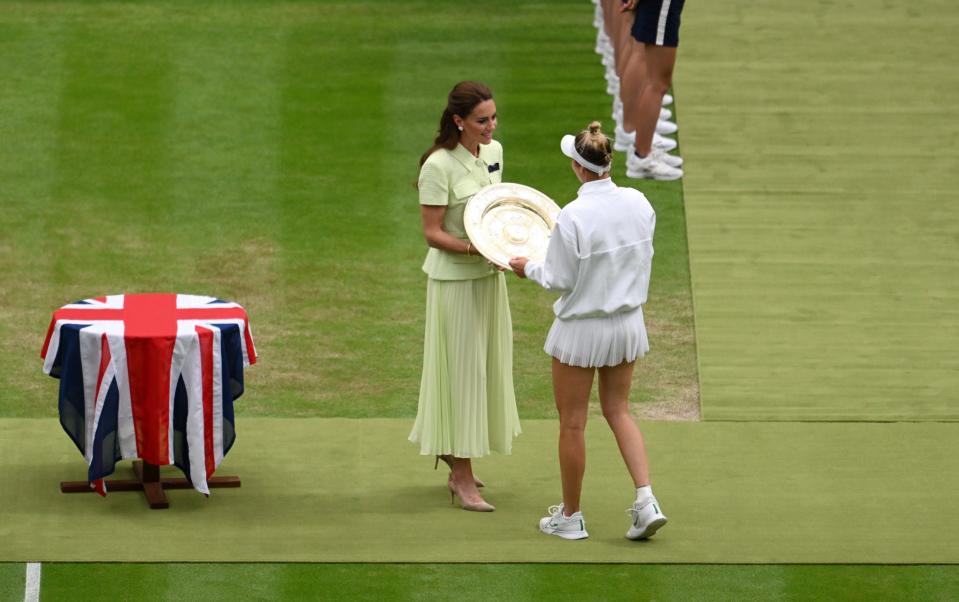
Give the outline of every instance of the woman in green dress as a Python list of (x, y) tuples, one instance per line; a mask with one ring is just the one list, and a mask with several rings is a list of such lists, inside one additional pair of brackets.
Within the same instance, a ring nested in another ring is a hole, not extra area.
[(491, 138), (497, 124), (496, 106), (489, 88), (479, 82), (460, 82), (450, 91), (434, 145), (421, 157), (418, 187), (424, 236), (430, 248), (422, 268), (428, 276), (424, 359), (417, 416), (408, 440), (419, 444), (422, 455), (434, 455), (451, 466), (447, 487), (465, 510), (491, 511), (495, 508), (484, 500), (477, 487), (483, 483), (472, 474), (472, 458), (487, 456), (493, 451), (509, 455), (513, 438), (521, 432), (512, 381), (512, 327), (504, 274), (478, 253), (466, 235), (463, 218), (466, 202), (483, 186), (501, 181), (503, 162), (501, 145)]

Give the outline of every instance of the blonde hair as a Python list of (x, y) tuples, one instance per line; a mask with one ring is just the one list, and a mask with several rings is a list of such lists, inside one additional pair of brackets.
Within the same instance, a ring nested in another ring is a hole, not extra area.
[(612, 159), (612, 145), (610, 140), (601, 130), (601, 123), (595, 120), (588, 124), (587, 128), (578, 133), (575, 138), (575, 149), (585, 160), (599, 166), (606, 166), (610, 164)]

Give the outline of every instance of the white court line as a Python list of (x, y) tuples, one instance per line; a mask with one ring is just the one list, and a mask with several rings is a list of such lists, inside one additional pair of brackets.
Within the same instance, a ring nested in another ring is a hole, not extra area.
[(41, 563), (26, 563), (26, 581), (24, 598), (24, 602), (38, 602), (40, 593), (41, 567)]

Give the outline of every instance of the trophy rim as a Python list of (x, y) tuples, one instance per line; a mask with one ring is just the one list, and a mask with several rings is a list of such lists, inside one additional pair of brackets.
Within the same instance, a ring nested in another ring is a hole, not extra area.
[[(509, 260), (516, 256), (524, 256), (534, 259), (541, 259), (545, 257), (549, 239), (561, 209), (551, 198), (541, 191), (526, 185), (508, 182), (487, 185), (478, 191), (468, 200), (464, 213), (464, 226), (471, 243), (478, 252), (499, 267), (509, 268)], [(510, 208), (524, 212), (543, 222), (546, 232), (545, 243), (537, 245), (531, 240), (525, 241), (530, 244), (516, 244), (522, 252), (506, 252), (484, 224), (487, 217), (491, 216), (495, 210), (501, 210), (507, 203)]]

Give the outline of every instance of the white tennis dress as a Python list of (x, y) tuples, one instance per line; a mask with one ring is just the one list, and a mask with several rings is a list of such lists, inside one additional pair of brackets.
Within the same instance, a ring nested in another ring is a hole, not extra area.
[(653, 253), (652, 239), (655, 227), (655, 212), (645, 196), (637, 189), (617, 187), (609, 177), (583, 184), (576, 199), (562, 209), (551, 237), (545, 260), (527, 263), (526, 276), (547, 289), (563, 293), (553, 306), (556, 318), (548, 334), (544, 350), (564, 364), (583, 367), (613, 366), (642, 357), (650, 349), (641, 308), (647, 299)]

